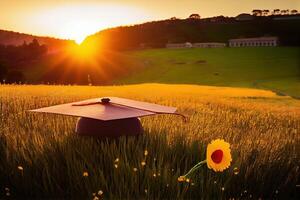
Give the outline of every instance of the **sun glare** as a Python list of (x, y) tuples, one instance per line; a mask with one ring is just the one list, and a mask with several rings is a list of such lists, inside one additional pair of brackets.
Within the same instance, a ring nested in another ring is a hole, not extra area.
[(90, 21), (76, 20), (78, 21), (72, 21), (66, 24), (64, 28), (61, 33), (61, 37), (66, 38), (70, 38), (74, 40), (77, 44), (81, 44), (87, 36), (97, 31), (95, 29), (94, 27), (98, 27), (97, 24)]
[(70, 54), (68, 55), (73, 58), (72, 59), (77, 61), (80, 62), (94, 61), (97, 55), (97, 48), (92, 44), (87, 44), (83, 43), (85, 44), (80, 44), (69, 46), (69, 47), (66, 52)]
[(143, 9), (140, 9), (123, 5), (103, 5), (97, 4), (95, 5), (78, 5), (66, 6), (66, 5), (54, 8), (41, 12), (36, 13), (33, 17), (33, 19), (36, 23), (37, 27), (44, 27), (44, 31), (46, 31), (52, 35), (62, 38), (75, 40), (79, 45), (87, 36), (106, 28), (142, 22), (147, 20), (148, 16)]

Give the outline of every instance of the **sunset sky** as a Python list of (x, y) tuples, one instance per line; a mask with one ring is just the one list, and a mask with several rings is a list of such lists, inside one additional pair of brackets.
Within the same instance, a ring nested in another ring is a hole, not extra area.
[(139, 23), (147, 21), (165, 19), (175, 16), (179, 18), (186, 18), (192, 13), (198, 13), (203, 17), (207, 17), (219, 15), (230, 16), (235, 16), (240, 13), (246, 12), (250, 13), (254, 9), (268, 9), (273, 10), (274, 8), (285, 9), (295, 9), (300, 10), (300, 0), (108, 0), (16, 0), (0, 0), (0, 29), (10, 30), (38, 35), (44, 35), (65, 38), (74, 39), (79, 43), (88, 35), (108, 27)]

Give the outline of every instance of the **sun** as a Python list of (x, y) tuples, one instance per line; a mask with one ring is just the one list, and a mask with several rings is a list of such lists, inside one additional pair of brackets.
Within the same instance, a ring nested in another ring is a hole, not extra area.
[(65, 27), (63, 28), (61, 33), (61, 37), (66, 38), (74, 39), (77, 44), (81, 44), (87, 36), (93, 33), (97, 32), (99, 25), (93, 22), (94, 21), (82, 20), (75, 20), (77, 21), (73, 21), (66, 23)]

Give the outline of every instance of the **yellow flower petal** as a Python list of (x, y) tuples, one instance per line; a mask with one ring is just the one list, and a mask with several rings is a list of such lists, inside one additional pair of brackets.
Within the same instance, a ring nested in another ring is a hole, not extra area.
[(220, 139), (219, 139), (212, 141), (207, 147), (207, 167), (217, 172), (221, 172), (229, 167), (231, 163), (232, 159), (231, 155), (230, 144)]

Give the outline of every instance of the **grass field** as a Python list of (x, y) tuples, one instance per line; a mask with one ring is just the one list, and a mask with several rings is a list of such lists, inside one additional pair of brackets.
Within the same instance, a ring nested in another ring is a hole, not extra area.
[[(278, 96), (270, 91), (251, 89), (186, 85), (142, 84), (138, 85), (101, 87), (89, 86), (30, 86), (4, 85), (0, 87), (0, 197), (23, 198), (65, 198), (92, 199), (95, 192), (100, 198), (125, 199), (149, 199), (200, 198), (204, 199), (253, 198), (275, 199), (298, 198), (299, 185), (300, 135), (300, 101), (286, 96)], [(138, 139), (122, 138), (118, 141), (101, 141), (94, 138), (77, 137), (74, 132), (76, 118), (72, 117), (29, 113), (25, 110), (101, 96), (115, 96), (124, 97), (178, 107), (178, 111), (190, 117), (186, 123), (179, 117), (166, 115), (141, 118), (146, 133)], [(183, 174), (196, 163), (205, 158), (205, 149), (210, 140), (222, 138), (231, 144), (233, 160), (231, 167), (223, 173), (217, 173), (204, 167), (192, 178), (190, 183), (178, 183), (177, 177)], [(218, 72), (222, 75), (225, 71), (215, 70), (211, 67), (210, 72)], [(200, 59), (207, 59), (199, 49)], [(148, 156), (143, 155), (145, 150), (149, 152)], [(165, 57), (161, 56), (161, 63)], [(143, 167), (142, 162), (147, 163)], [(246, 80), (243, 84), (248, 85)]]
[(210, 49), (160, 49), (129, 52), (128, 55), (135, 59), (140, 61), (140, 67), (138, 71), (121, 80), (116, 83), (132, 84), (139, 83), (151, 83), (194, 84), (220, 86), (244, 87), (270, 89), (280, 93), (290, 95), (296, 97), (300, 97), (300, 47), (260, 47), (256, 48), (232, 48)]

